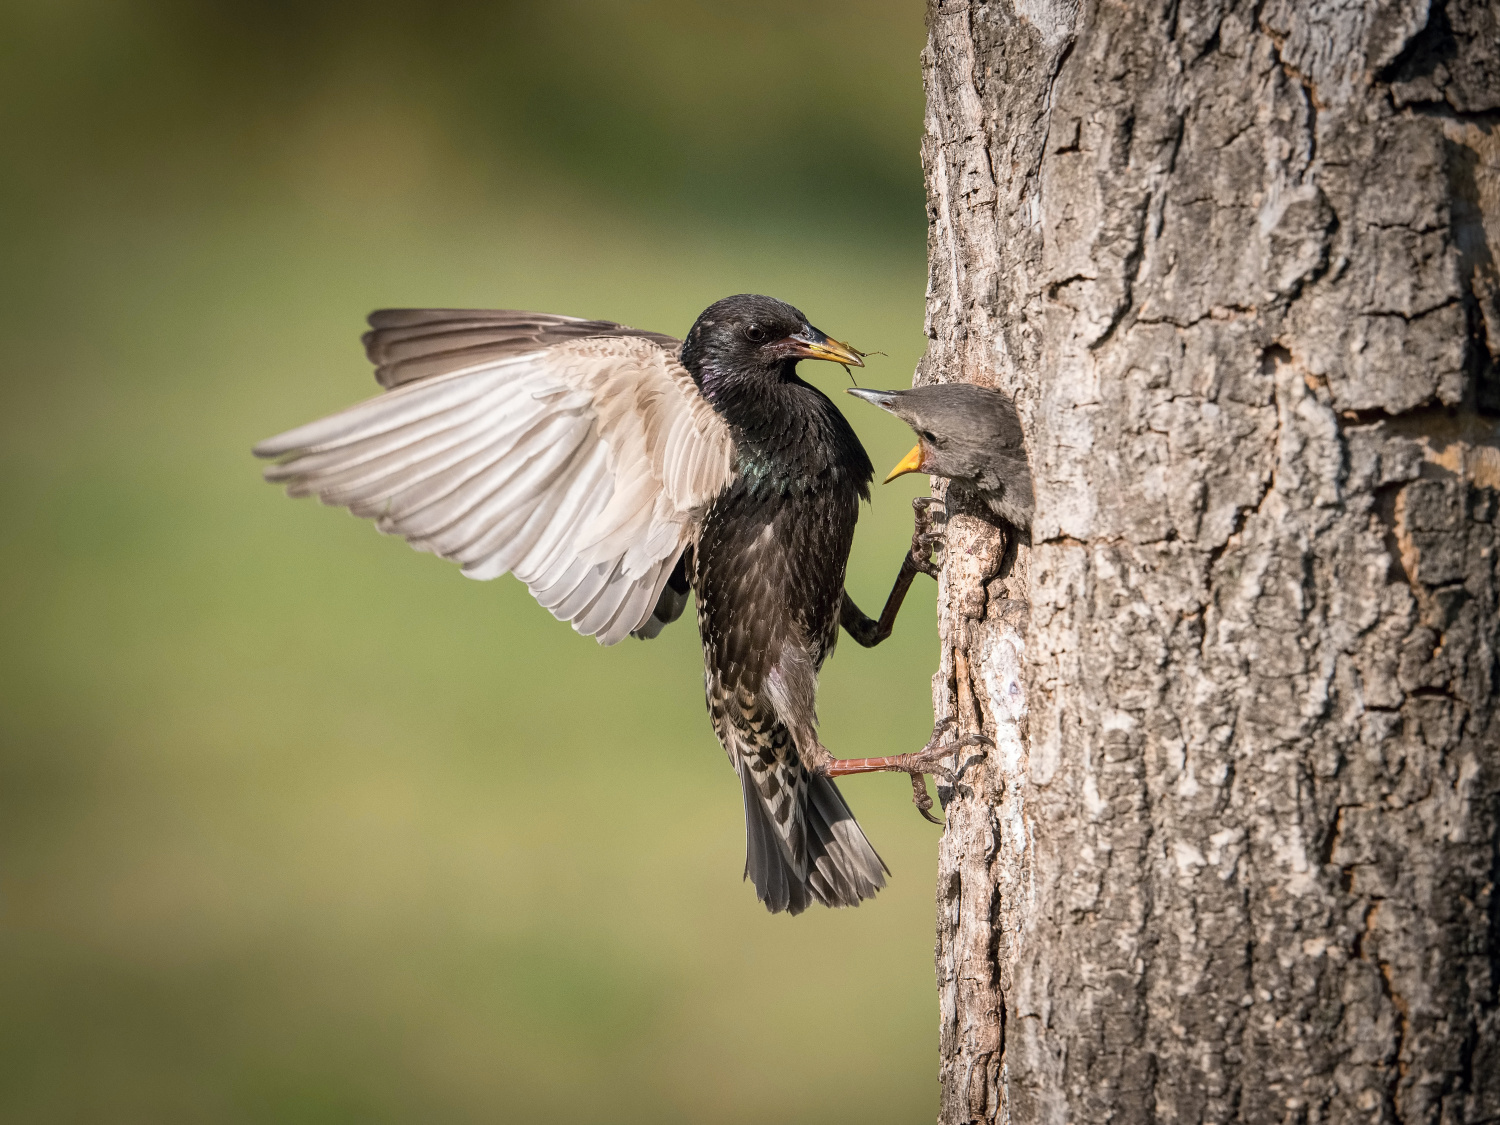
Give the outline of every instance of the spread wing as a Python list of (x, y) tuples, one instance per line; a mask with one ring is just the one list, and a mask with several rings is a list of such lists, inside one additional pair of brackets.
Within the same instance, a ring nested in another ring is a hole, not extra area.
[(486, 580), (513, 571), (543, 606), (579, 631), (610, 645), (650, 623), (662, 591), (709, 504), (733, 479), (733, 445), (727, 429), (675, 358), (676, 340), (600, 322), (527, 313), (389, 309), (372, 315), (365, 343), (387, 393), (256, 445), (255, 455), (278, 459), (264, 474), (294, 496), (312, 495), (375, 521), (380, 531), (405, 537), (414, 547), (459, 562), (467, 576)]

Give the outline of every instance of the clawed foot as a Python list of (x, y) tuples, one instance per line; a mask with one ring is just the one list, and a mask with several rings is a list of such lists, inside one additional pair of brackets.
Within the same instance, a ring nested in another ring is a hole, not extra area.
[(936, 497), (915, 497), (912, 502), (914, 510), (914, 529), (911, 542), (910, 557), (917, 570), (936, 578), (941, 568), (941, 558), (935, 561), (932, 557), (935, 551), (940, 555), (945, 545), (944, 533), (935, 526), (935, 521), (931, 509), (933, 505), (940, 503)]
[(964, 748), (974, 746), (993, 746), (990, 740), (981, 734), (968, 734), (946, 745), (941, 740), (956, 723), (956, 719), (949, 717), (938, 721), (928, 744), (922, 751), (910, 756), (912, 767), (911, 778), (913, 789), (913, 802), (923, 817), (930, 822), (939, 825), (944, 823), (930, 814), (933, 802), (927, 791), (923, 774), (929, 773), (950, 786), (957, 780), (957, 772), (961, 772), (962, 766), (956, 762), (957, 771), (948, 768), (941, 762)]
[(955, 723), (955, 719), (949, 718), (938, 721), (929, 742), (921, 751), (904, 755), (850, 759), (834, 758), (822, 745), (816, 745), (812, 754), (804, 759), (812, 770), (822, 776), (832, 778), (879, 772), (902, 772), (908, 774), (912, 782), (914, 803), (925, 818), (936, 824), (942, 823), (930, 815), (932, 801), (926, 790), (923, 774), (931, 774), (951, 787), (966, 764), (956, 760), (952, 769), (943, 764), (943, 760), (970, 746), (992, 746), (991, 741), (981, 734), (966, 735), (946, 744), (941, 741)]

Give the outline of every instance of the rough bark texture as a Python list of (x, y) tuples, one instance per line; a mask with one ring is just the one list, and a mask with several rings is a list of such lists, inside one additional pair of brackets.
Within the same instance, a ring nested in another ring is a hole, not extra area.
[(1286, 0), (1076, 4), (1063, 0), (934, 0), (925, 62), (930, 240), (929, 337), (919, 381), (975, 381), (1015, 393), (1026, 426), (1038, 503), (1032, 543), (1015, 545), (956, 499), (940, 600), (944, 655), (935, 706), (991, 734), (997, 749), (970, 763), (950, 799), (938, 890), (943, 1122), (1400, 1122), (1469, 1125), (1500, 1119), (1499, 723), (1496, 719), (1500, 369), (1500, 15), (1487, 0)]

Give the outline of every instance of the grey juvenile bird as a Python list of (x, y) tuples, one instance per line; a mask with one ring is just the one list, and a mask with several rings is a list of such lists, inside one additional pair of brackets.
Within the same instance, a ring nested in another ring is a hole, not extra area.
[(939, 734), (918, 754), (837, 760), (818, 741), (814, 705), (818, 673), (843, 626), (864, 646), (884, 640), (915, 572), (935, 572), (928, 558), (934, 541), (922, 520), (880, 620), (866, 618), (842, 587), (861, 497), (868, 500), (872, 466), (851, 427), (829, 399), (796, 375), (801, 358), (863, 366), (858, 353), (813, 328), (799, 310), (771, 298), (742, 294), (711, 305), (683, 341), (606, 322), (514, 311), (390, 310), (373, 313), (364, 343), (386, 394), (261, 443), (255, 454), (276, 460), (266, 478), (351, 511), (486, 580), (513, 572), (552, 614), (605, 644), (654, 635), (682, 614), (690, 588), (696, 593), (708, 707), (715, 730), (741, 780), (747, 824), (746, 874), (769, 910), (797, 913), (813, 902), (854, 906), (884, 885), (885, 870), (831, 778), (884, 770), (909, 773), (918, 799), (922, 775), (963, 742), (940, 746)]
[(994, 514), (1022, 530), (1029, 530), (1034, 506), (1031, 477), (1019, 418), (1011, 399), (1000, 392), (964, 383), (926, 385), (908, 390), (883, 391), (849, 387), (848, 392), (882, 408), (907, 422), (920, 438), (918, 443), (886, 478), (886, 483), (907, 472), (923, 472), (946, 478), (975, 490)]

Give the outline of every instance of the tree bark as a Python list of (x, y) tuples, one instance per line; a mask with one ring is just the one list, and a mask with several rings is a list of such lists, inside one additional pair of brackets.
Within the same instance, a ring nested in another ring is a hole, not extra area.
[(931, 0), (924, 72), (929, 107), (923, 148), (930, 221), (929, 348), (918, 382), (970, 380), (1014, 393), (1026, 428), (1038, 505), (1031, 542), (1011, 543), (978, 507), (951, 497), (935, 707), (996, 744), (970, 761), (949, 797), (937, 895), (943, 1122), (1399, 1122), (1468, 1125), (1500, 1120), (1500, 725), (1496, 719), (1500, 368), (1500, 17), (1492, 0), (1165, 0), (1150, 4), (1031, 0)]

